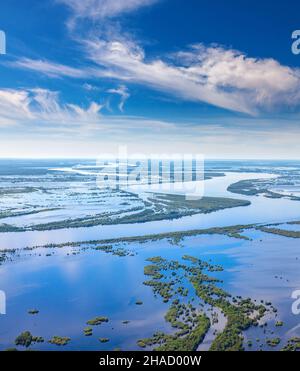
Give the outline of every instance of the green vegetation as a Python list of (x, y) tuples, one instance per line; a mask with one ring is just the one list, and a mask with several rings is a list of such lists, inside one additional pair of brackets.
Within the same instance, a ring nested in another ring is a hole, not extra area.
[(239, 194), (245, 195), (252, 196), (260, 194), (268, 194), (267, 184), (268, 184), (265, 180), (257, 179), (251, 179), (249, 180), (243, 180), (236, 183), (231, 184), (227, 189), (229, 192)]
[(151, 262), (156, 263), (161, 263), (165, 260), (160, 256), (156, 256), (158, 257), (152, 257), (145, 260)]
[(188, 261), (189, 261), (194, 264), (197, 264), (201, 270), (203, 270), (205, 269), (210, 272), (218, 272), (223, 271), (223, 267), (222, 267), (218, 265), (212, 265), (206, 262), (201, 260), (201, 259), (186, 255), (185, 254), (182, 258), (183, 260)]
[(253, 326), (257, 326), (259, 318), (262, 318), (266, 311), (265, 307), (255, 305), (249, 298), (240, 300), (234, 304), (222, 297), (216, 300), (214, 304), (217, 307), (222, 310), (227, 319), (227, 322), (224, 330), (216, 337), (211, 346), (210, 350), (215, 351), (238, 351), (243, 350), (243, 339), (242, 332)]
[(23, 216), (39, 214), (40, 213), (58, 210), (60, 210), (60, 208), (45, 208), (47, 209), (42, 209), (26, 211), (27, 210), (21, 211), (4, 211), (0, 212), (0, 219)]
[(26, 331), (22, 333), (15, 339), (15, 345), (20, 346), (26, 347), (27, 348), (33, 343), (40, 343), (44, 342), (44, 339), (41, 337), (34, 336), (28, 331)]
[(98, 340), (102, 343), (106, 343), (110, 341), (110, 339), (106, 338), (101, 338)]
[(266, 341), (267, 345), (271, 347), (275, 347), (280, 344), (281, 340), (280, 338), (276, 337), (277, 338), (267, 339)]
[(112, 239), (98, 240), (94, 240), (75, 242), (69, 242), (58, 244), (49, 244), (42, 246), (37, 246), (35, 247), (52, 248), (75, 247), (79, 247), (83, 246), (87, 247), (97, 245), (98, 245), (100, 251), (103, 244), (104, 250), (108, 248), (105, 245), (117, 244), (122, 243), (144, 243), (150, 241), (156, 241), (165, 239), (181, 241), (185, 237), (191, 237), (201, 235), (224, 235), (235, 238), (247, 240), (251, 240), (249, 238), (240, 234), (245, 231), (256, 227), (256, 224), (250, 224), (248, 225), (238, 225), (226, 227), (217, 227), (205, 229), (199, 229), (183, 231), (163, 233), (159, 234), (153, 234), (141, 236), (127, 237), (118, 238)]
[(294, 337), (290, 339), (289, 339), (285, 347), (283, 349), (282, 347), (282, 351), (299, 351), (300, 349), (300, 338), (298, 337)]
[(5, 224), (0, 225), (0, 232), (42, 231), (60, 229), (90, 227), (100, 225), (122, 224), (141, 223), (164, 220), (171, 220), (200, 213), (209, 213), (224, 209), (251, 205), (248, 200), (240, 200), (228, 198), (212, 197), (204, 197), (200, 199), (190, 200), (186, 199), (185, 195), (163, 194), (155, 194), (144, 203), (144, 207), (140, 206), (127, 209), (125, 216), (123, 210), (116, 212), (83, 217), (84, 218), (69, 219), (41, 224), (35, 224), (24, 227), (19, 227), (11, 225)]
[(93, 329), (91, 327), (88, 327), (84, 328), (84, 335), (87, 336), (92, 336), (93, 334)]
[(106, 317), (97, 317), (93, 319), (92, 319), (88, 321), (87, 320), (87, 325), (93, 326), (97, 326), (103, 324), (101, 323), (105, 323), (109, 321), (110, 320)]
[(138, 340), (137, 343), (138, 346), (142, 348), (146, 348), (147, 344), (142, 340)]
[[(291, 200), (299, 200), (300, 198), (295, 196), (283, 195), (269, 190), (274, 183), (275, 178), (271, 179), (255, 179), (243, 180), (236, 183), (230, 185), (227, 189), (229, 192), (237, 194), (248, 195), (248, 196), (263, 195), (268, 198), (278, 199), (283, 197), (288, 198)], [(285, 183), (284, 181), (280, 183)], [(280, 178), (283, 180), (283, 177)], [(278, 177), (277, 180), (278, 183)]]
[[(240, 297), (233, 298), (216, 284), (222, 282), (213, 277), (208, 276), (206, 272), (212, 272), (221, 271), (223, 268), (219, 266), (215, 266), (192, 256), (184, 255), (182, 260), (189, 264), (183, 264), (177, 261), (168, 261), (159, 257), (148, 259), (151, 264), (145, 267), (145, 272), (152, 277), (151, 281), (145, 281), (144, 284), (152, 287), (155, 295), (160, 295), (165, 302), (166, 297), (169, 300), (173, 298), (173, 302), (165, 316), (166, 321), (170, 323), (172, 327), (178, 330), (175, 334), (171, 335), (160, 332), (155, 333), (151, 338), (138, 340), (138, 345), (143, 348), (150, 346), (157, 350), (196, 350), (198, 346), (203, 340), (210, 326), (210, 321), (206, 314), (202, 313), (197, 313), (197, 309), (190, 304), (186, 304), (181, 302), (186, 297), (186, 293), (182, 286), (178, 286), (183, 280), (187, 280), (193, 287), (198, 297), (206, 304), (213, 308), (218, 308), (225, 316), (227, 321), (225, 327), (222, 332), (217, 335), (212, 343), (210, 350), (217, 351), (224, 351), (243, 350), (243, 331), (253, 326), (257, 326), (259, 321), (265, 314), (269, 310), (262, 304), (257, 305), (248, 298), (244, 299)], [(170, 281), (168, 281), (169, 276), (174, 277), (174, 272), (177, 278)], [(211, 320), (215, 321), (213, 315)]]
[(154, 208), (154, 214), (148, 217), (146, 221), (152, 220), (171, 219), (175, 219), (184, 216), (193, 215), (199, 213), (208, 213), (224, 209), (243, 206), (247, 206), (251, 204), (249, 201), (217, 197), (205, 197), (192, 199), (187, 199), (185, 195), (165, 194), (161, 194), (157, 193), (147, 200), (152, 202), (152, 208)]
[(144, 267), (144, 275), (153, 276), (158, 279), (162, 277), (162, 275), (158, 273), (159, 269), (156, 265), (149, 265)]
[(0, 224), (0, 233), (4, 233), (17, 232), (22, 232), (26, 230), (26, 229), (22, 227), (18, 227), (11, 225), (3, 223), (4, 224)]
[(152, 287), (155, 294), (159, 294), (164, 300), (164, 302), (168, 302), (169, 300), (172, 296), (172, 287), (174, 284), (174, 282), (161, 282), (156, 280), (158, 276), (156, 276), (156, 278), (154, 280), (144, 281), (144, 285)]
[(131, 256), (135, 255), (133, 253), (123, 248), (118, 248), (111, 245), (105, 245), (103, 246), (98, 246), (93, 248), (96, 250), (103, 251), (103, 252), (112, 254), (113, 255), (121, 257)]
[(196, 351), (199, 344), (201, 344), (206, 334), (210, 327), (210, 321), (208, 317), (204, 314), (197, 316), (196, 322), (196, 326), (192, 331), (187, 330), (188, 334), (184, 337), (180, 337), (181, 333), (167, 338), (163, 345), (162, 345), (155, 349), (158, 351)]
[(59, 346), (64, 346), (68, 344), (71, 340), (71, 339), (67, 337), (53, 336), (53, 337), (50, 341), (49, 339), (49, 343)]
[(292, 238), (300, 238), (300, 231), (296, 231), (284, 230), (278, 228), (260, 227), (255, 228), (263, 232), (273, 234), (282, 236)]
[(0, 250), (0, 266), (5, 262), (11, 260), (12, 260), (13, 256), (15, 255), (16, 251), (15, 249), (3, 249), (5, 250)]

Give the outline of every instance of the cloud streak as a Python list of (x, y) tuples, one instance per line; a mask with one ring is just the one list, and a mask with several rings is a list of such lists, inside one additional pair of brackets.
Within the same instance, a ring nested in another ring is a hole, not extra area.
[[(159, 58), (152, 60), (147, 60), (144, 50), (136, 44), (129, 40), (107, 41), (97, 38), (80, 40), (87, 59), (91, 62), (90, 67), (84, 68), (71, 67), (45, 61), (38, 61), (25, 59), (15, 62), (15, 66), (43, 73), (52, 77), (91, 78), (95, 79), (108, 77), (129, 83), (137, 83), (180, 98), (189, 101), (202, 102), (233, 111), (254, 115), (262, 111), (268, 111), (274, 108), (294, 108), (300, 106), (300, 70), (282, 65), (274, 59), (260, 59), (250, 58), (241, 52), (217, 46), (207, 47), (201, 44), (195, 45), (184, 51), (174, 54), (168, 62)], [(126, 92), (111, 88), (111, 92), (123, 96), (120, 107), (121, 111), (127, 98)]]
[(49, 77), (61, 77), (80, 78), (84, 78), (90, 75), (90, 71), (84, 69), (76, 68), (57, 63), (45, 60), (39, 59), (41, 60), (36, 60), (28, 58), (22, 58), (16, 61), (8, 63), (8, 65), (19, 68), (33, 71), (45, 74)]
[(57, 0), (57, 2), (67, 5), (73, 12), (74, 16), (78, 18), (100, 19), (119, 16), (125, 13), (131, 12), (143, 7), (152, 5), (159, 0), (112, 0), (84, 0), (86, 1), (78, 0)]
[(57, 0), (57, 2), (65, 5), (73, 12), (67, 24), (70, 30), (74, 29), (79, 21), (83, 20), (88, 19), (94, 22), (97, 21), (102, 21), (118, 17), (124, 14), (132, 12), (144, 7), (152, 5), (160, 0), (83, 0)]

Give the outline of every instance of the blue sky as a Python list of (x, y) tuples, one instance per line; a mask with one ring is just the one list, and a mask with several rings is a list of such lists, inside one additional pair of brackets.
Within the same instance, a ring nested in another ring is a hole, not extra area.
[(118, 145), (127, 145), (130, 152), (154, 153), (197, 152), (215, 158), (300, 158), (299, 134), (300, 82), (300, 57), (291, 53), (291, 33), (300, 27), (299, 15), (300, 4), (293, 0), (282, 1), (190, 0), (27, 0), (21, 1), (11, 0), (0, 6), (0, 30), (5, 31), (7, 39), (7, 55), (0, 55), (0, 157), (94, 157), (104, 152), (115, 151)]

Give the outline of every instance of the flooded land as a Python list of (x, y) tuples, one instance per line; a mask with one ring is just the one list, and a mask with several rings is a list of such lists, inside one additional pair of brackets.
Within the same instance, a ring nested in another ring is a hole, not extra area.
[[(110, 174), (92, 160), (0, 160), (0, 289), (6, 296), (6, 314), (0, 315), (0, 350), (160, 350), (215, 351), (246, 350), (300, 350), (300, 330), (297, 300), (300, 295), (300, 161), (206, 161), (201, 178), (182, 179), (182, 183), (196, 185), (202, 192), (201, 197), (188, 197), (174, 186), (177, 181), (160, 176), (151, 178), (153, 189), (149, 189), (149, 171), (139, 174), (140, 187), (128, 184), (128, 174), (118, 173), (116, 187), (103, 186)], [(127, 183), (121, 180), (127, 175)]]

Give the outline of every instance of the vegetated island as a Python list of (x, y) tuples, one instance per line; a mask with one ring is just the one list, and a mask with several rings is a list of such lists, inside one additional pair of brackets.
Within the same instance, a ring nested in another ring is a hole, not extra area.
[(69, 337), (63, 337), (57, 336), (53, 336), (52, 339), (49, 340), (49, 343), (59, 346), (64, 346), (68, 344), (71, 340)]
[(41, 224), (36, 224), (21, 227), (8, 224), (0, 224), (0, 233), (11, 232), (38, 231), (72, 228), (91, 227), (99, 225), (125, 224), (144, 223), (153, 221), (170, 220), (177, 219), (186, 216), (191, 216), (197, 214), (205, 214), (225, 209), (245, 206), (249, 206), (251, 202), (247, 200), (242, 200), (229, 198), (213, 197), (206, 197), (192, 200), (186, 199), (185, 195), (161, 194), (154, 194), (145, 203), (145, 208), (140, 208), (124, 215), (111, 215), (103, 216), (103, 214), (81, 218), (71, 219)]
[(248, 180), (242, 180), (238, 182), (232, 184), (226, 189), (232, 193), (239, 194), (249, 196), (263, 195), (268, 198), (272, 198), (276, 199), (281, 198), (287, 198), (291, 200), (299, 201), (300, 199), (299, 197), (290, 195), (285, 195), (269, 190), (270, 186), (271, 188), (273, 179), (267, 179), (269, 180), (261, 179), (250, 179)]
[[(154, 294), (159, 296), (166, 302), (172, 299), (172, 303), (164, 318), (177, 330), (174, 335), (156, 331), (152, 337), (138, 340), (137, 345), (142, 348), (150, 347), (157, 351), (195, 351), (204, 339), (212, 323), (206, 313), (198, 309), (190, 302), (184, 302), (186, 295), (179, 289), (183, 281), (187, 281), (195, 291), (195, 297), (199, 298), (203, 304), (221, 310), (224, 314), (227, 321), (223, 331), (217, 334), (211, 345), (210, 350), (219, 351), (238, 351), (244, 349), (244, 344), (243, 332), (252, 326), (257, 326), (259, 322), (271, 309), (261, 304), (256, 304), (249, 298), (233, 297), (217, 285), (223, 281), (210, 276), (206, 273), (222, 270), (221, 266), (214, 266), (197, 258), (189, 256), (183, 256), (184, 263), (179, 261), (167, 260), (160, 257), (154, 257), (147, 260), (152, 264), (145, 267), (145, 276), (151, 276), (150, 280), (144, 282), (145, 285), (152, 287)], [(176, 279), (171, 273), (176, 272)]]

